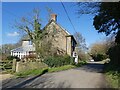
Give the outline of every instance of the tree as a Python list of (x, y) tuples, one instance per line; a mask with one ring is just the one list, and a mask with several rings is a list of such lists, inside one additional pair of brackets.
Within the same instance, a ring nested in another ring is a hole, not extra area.
[(86, 60), (87, 58), (87, 56), (85, 52), (86, 52), (87, 48), (85, 41), (85, 37), (84, 39), (82, 35), (80, 32), (75, 32), (74, 35), (76, 42), (77, 42), (76, 49), (78, 55), (80, 60)]
[(31, 19), (31, 16), (29, 20), (28, 17), (24, 17), (20, 20), (22, 21), (16, 25), (16, 28), (22, 31), (27, 34), (27, 36), (32, 42), (35, 48), (36, 53), (38, 57), (39, 58), (43, 59), (45, 57), (49, 55), (52, 55), (52, 50), (54, 50), (52, 47), (52, 45), (51, 40), (54, 38), (45, 38), (47, 37), (51, 37), (51, 36), (53, 37), (54, 35), (54, 33), (53, 32), (49, 33), (48, 30), (45, 29), (47, 28), (41, 29), (41, 20), (39, 16), (39, 11), (38, 9), (34, 9), (33, 12), (34, 14)]
[(90, 15), (91, 14), (95, 15), (99, 12), (98, 11), (100, 8), (101, 3), (99, 2), (78, 2), (77, 5), (79, 7), (78, 11), (77, 11), (79, 15), (85, 14), (89, 14)]
[(41, 44), (41, 40), (45, 33), (42, 32), (41, 25), (40, 21), (41, 21), (40, 17), (39, 16), (39, 10), (38, 9), (34, 9), (33, 12), (34, 13), (32, 17), (23, 17), (21, 18), (21, 22), (17, 23), (15, 26), (16, 28), (20, 30), (24, 33), (26, 33), (29, 38), (32, 42), (35, 47), (37, 55), (41, 55), (38, 53), (40, 52)]
[[(107, 35), (114, 34), (116, 35), (116, 39), (119, 39), (117, 34), (119, 34), (120, 28), (120, 2), (103, 2), (105, 3), (101, 3), (100, 8), (98, 15), (97, 14), (94, 18), (94, 20), (93, 24), (96, 29), (97, 30), (99, 31), (97, 32), (103, 32)], [(117, 41), (119, 40), (116, 40), (117, 44), (118, 42)]]
[(79, 10), (78, 13), (81, 14), (93, 14), (95, 15), (93, 24), (96, 30), (98, 30), (99, 33), (102, 32), (106, 34), (107, 36), (111, 34), (114, 34), (116, 37), (116, 43), (120, 43), (119, 41), (120, 41), (119, 35), (120, 27), (120, 1), (118, 2), (98, 2), (82, 3), (78, 3), (77, 5), (79, 6)]
[(98, 42), (96, 43), (95, 43), (91, 46), (90, 51), (91, 52), (89, 52), (92, 58), (96, 61), (102, 60), (107, 58), (107, 52), (109, 48), (109, 46), (107, 45), (110, 45), (105, 42)]
[(76, 45), (80, 50), (85, 51), (86, 51), (87, 47), (86, 48), (85, 38), (83, 38), (83, 37), (79, 32), (75, 32), (74, 35), (76, 42), (77, 40), (77, 45)]

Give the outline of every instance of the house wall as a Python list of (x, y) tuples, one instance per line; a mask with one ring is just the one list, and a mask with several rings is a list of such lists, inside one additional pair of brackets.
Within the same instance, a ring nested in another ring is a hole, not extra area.
[(71, 37), (67, 37), (67, 54), (71, 56), (72, 56), (72, 48), (71, 44), (72, 40)]
[[(49, 37), (49, 39), (53, 37), (52, 36), (53, 34), (54, 36), (51, 42), (52, 42), (53, 47), (55, 47), (59, 48), (59, 51), (62, 51), (63, 54), (67, 54), (66, 53), (71, 56), (72, 56), (72, 52), (74, 51), (75, 46), (75, 42), (73, 38), (72, 39), (72, 35), (71, 37), (68, 33), (65, 32), (67, 31), (65, 31), (58, 25), (54, 22), (51, 22), (47, 27), (47, 29), (46, 27), (47, 32), (52, 34), (51, 37)], [(73, 44), (74, 42), (74, 46)]]
[(48, 31), (46, 32), (50, 32), (48, 33), (53, 34), (55, 36), (53, 37), (52, 36), (52, 34), (51, 36), (50, 38), (49, 36), (49, 39), (52, 38), (54, 39), (52, 39), (52, 46), (58, 48), (61, 53), (66, 54), (66, 45), (67, 41), (66, 43), (66, 37), (67, 33), (65, 31), (64, 32), (62, 28), (57, 25), (53, 22), (48, 26), (47, 26), (46, 30)]
[(20, 58), (20, 59), (30, 54), (28, 53), (30, 52), (11, 52), (11, 56), (16, 56)]

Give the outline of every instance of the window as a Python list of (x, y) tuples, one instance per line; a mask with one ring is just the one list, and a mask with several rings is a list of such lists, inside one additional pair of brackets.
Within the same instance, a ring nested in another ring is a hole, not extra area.
[(29, 45), (32, 45), (32, 41), (29, 41)]

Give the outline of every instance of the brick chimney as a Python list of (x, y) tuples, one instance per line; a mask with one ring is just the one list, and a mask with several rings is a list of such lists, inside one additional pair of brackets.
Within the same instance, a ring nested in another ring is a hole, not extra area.
[(57, 20), (57, 15), (55, 14), (51, 14), (51, 19), (50, 20), (58, 21)]

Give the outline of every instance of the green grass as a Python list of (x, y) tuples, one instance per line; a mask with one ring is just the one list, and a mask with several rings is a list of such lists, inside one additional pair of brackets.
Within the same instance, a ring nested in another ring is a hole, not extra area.
[(41, 75), (45, 73), (48, 73), (61, 71), (71, 69), (77, 67), (79, 67), (87, 63), (85, 62), (81, 62), (76, 65), (66, 65), (59, 67), (46, 68), (40, 69), (36, 69), (24, 71), (22, 72), (14, 73), (15, 76), (19, 77), (23, 77), (37, 75)]
[(23, 77), (36, 75), (40, 75), (41, 73), (41, 75), (48, 72), (48, 73), (51, 72), (56, 72), (66, 70), (77, 67), (73, 65), (66, 65), (64, 66), (59, 67), (49, 68), (38, 69), (23, 71), (25, 72), (20, 72), (13, 74), (16, 75), (18, 77)]
[(116, 88), (120, 87), (119, 84), (120, 84), (119, 79), (120, 81), (119, 75), (120, 77), (120, 73), (112, 74), (116, 72), (112, 71), (112, 72), (108, 72), (106, 73), (106, 77), (108, 82), (112, 88)]
[(48, 69), (48, 72), (56, 72), (66, 70), (71, 69), (77, 67), (73, 65), (66, 65), (64, 66), (51, 68)]
[(119, 66), (111, 65), (113, 64), (108, 64), (106, 65), (105, 66), (105, 70), (104, 70), (106, 78), (111, 88), (120, 88), (120, 71), (119, 73), (120, 67)]
[(23, 77), (36, 75), (41, 75), (47, 72), (48, 72), (48, 68), (44, 68), (42, 69), (37, 69), (29, 70), (22, 72), (15, 73), (16, 76), (19, 77)]

